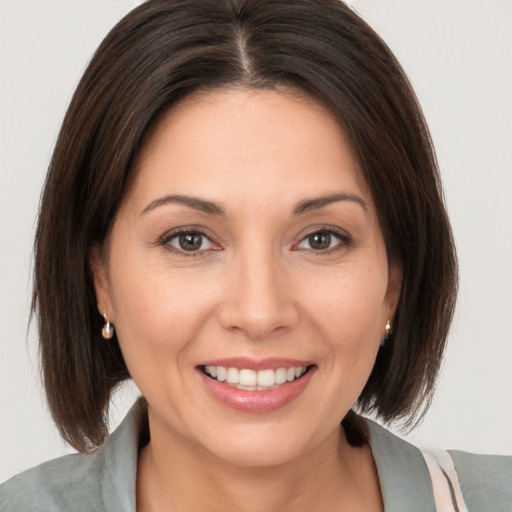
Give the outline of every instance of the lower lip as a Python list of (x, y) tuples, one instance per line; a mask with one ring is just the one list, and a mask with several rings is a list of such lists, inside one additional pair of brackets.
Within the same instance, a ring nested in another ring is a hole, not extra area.
[(241, 390), (213, 379), (204, 374), (201, 370), (197, 370), (210, 393), (220, 402), (224, 405), (243, 412), (260, 413), (266, 413), (278, 410), (291, 402), (298, 397), (307, 386), (314, 372), (314, 367), (308, 370), (302, 377), (293, 381), (285, 383), (276, 388), (263, 391), (259, 391)]

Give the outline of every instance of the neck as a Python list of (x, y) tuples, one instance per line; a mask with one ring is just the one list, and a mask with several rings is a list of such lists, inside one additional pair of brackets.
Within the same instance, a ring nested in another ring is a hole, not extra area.
[(376, 471), (369, 446), (354, 448), (348, 444), (341, 429), (334, 430), (315, 450), (302, 454), (294, 459), (278, 465), (251, 467), (226, 462), (190, 443), (187, 439), (165, 436), (158, 428), (154, 428), (150, 421), (151, 441), (142, 449), (139, 459), (137, 481), (137, 512), (183, 511), (203, 511), (206, 507), (213, 512), (233, 512), (243, 510), (247, 512), (281, 512), (311, 510), (353, 510), (378, 511), (383, 509)]

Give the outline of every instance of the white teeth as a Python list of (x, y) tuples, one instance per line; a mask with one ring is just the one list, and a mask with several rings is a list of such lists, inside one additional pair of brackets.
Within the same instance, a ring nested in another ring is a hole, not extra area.
[(218, 366), (216, 368), (217, 376), (218, 377), (216, 377), (218, 381), (222, 382), (226, 380), (226, 372), (227, 374), (226, 368)]
[(258, 372), (257, 377), (257, 382), (258, 386), (270, 387), (275, 385), (276, 381), (275, 371), (270, 369), (268, 370), (263, 370)]
[(239, 370), (235, 368), (228, 368), (227, 370), (226, 379), (228, 383), (233, 384), (238, 384), (239, 382)]
[(217, 367), (215, 366), (206, 366), (205, 369), (206, 373), (207, 373), (213, 377), (217, 377)]
[(249, 369), (240, 369), (232, 367), (228, 368), (220, 366), (207, 365), (204, 368), (205, 373), (221, 382), (226, 382), (230, 385), (239, 389), (250, 390), (267, 390), (294, 380), (302, 376), (306, 371), (306, 367), (300, 367), (280, 368), (276, 370), (269, 369), (257, 371)]
[(239, 373), (239, 384), (245, 386), (255, 386), (257, 383), (257, 372), (253, 370), (247, 369), (242, 369)]
[(275, 373), (275, 380), (276, 384), (282, 384), (286, 382), (287, 380), (287, 372), (286, 368), (279, 368)]
[(254, 390), (255, 388), (255, 386), (251, 386), (239, 384), (238, 383), (235, 387), (238, 389), (247, 390)]

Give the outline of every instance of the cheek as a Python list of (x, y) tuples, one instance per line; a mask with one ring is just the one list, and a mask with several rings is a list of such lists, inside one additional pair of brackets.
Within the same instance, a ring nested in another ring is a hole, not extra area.
[(127, 254), (114, 269), (112, 277), (112, 303), (114, 311), (118, 338), (129, 367), (131, 360), (141, 360), (158, 362), (164, 354), (171, 355), (176, 358), (186, 346), (188, 342), (194, 338), (204, 322), (212, 303), (211, 294), (207, 286), (200, 286), (200, 281), (187, 275), (187, 272), (172, 271), (168, 266), (148, 263), (145, 259)]
[(373, 343), (379, 340), (384, 330), (385, 318), (387, 313), (386, 300), (387, 278), (387, 271), (382, 272), (380, 268), (376, 269), (369, 267), (360, 272), (345, 272), (343, 268), (338, 272), (327, 274), (321, 279), (314, 279), (315, 287), (309, 287), (309, 293), (304, 293), (305, 300), (311, 314), (324, 332), (328, 333), (330, 340), (338, 339), (340, 344), (349, 349), (351, 344), (359, 345), (366, 342)]
[(335, 390), (331, 397), (331, 407), (335, 410), (342, 406), (351, 405), (358, 397), (367, 381), (375, 362), (380, 342), (384, 332), (386, 310), (387, 268), (383, 274), (381, 265), (372, 268), (367, 267), (361, 272), (339, 272), (335, 275), (326, 276), (325, 281), (316, 280), (316, 285), (308, 296), (309, 316), (312, 320), (315, 338), (323, 348), (326, 367), (325, 384), (326, 389), (330, 386)]
[(310, 295), (311, 312), (319, 342), (324, 348), (326, 367), (324, 388), (334, 390), (328, 399), (333, 411), (344, 411), (356, 401), (368, 379), (375, 362), (384, 330), (386, 311), (385, 300), (387, 279), (383, 278), (380, 272), (369, 272), (364, 274), (340, 275), (329, 280), (330, 284), (324, 283), (328, 293), (316, 293)]

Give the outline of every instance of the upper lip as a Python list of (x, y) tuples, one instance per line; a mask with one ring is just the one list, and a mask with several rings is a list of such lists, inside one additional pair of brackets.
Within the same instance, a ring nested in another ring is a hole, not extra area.
[(313, 364), (311, 361), (285, 358), (274, 358), (256, 359), (245, 357), (233, 357), (231, 358), (217, 359), (205, 361), (198, 364), (199, 367), (206, 366), (219, 366), (227, 368), (250, 369), (256, 371), (269, 369), (276, 370), (280, 368), (303, 367), (307, 367)]

